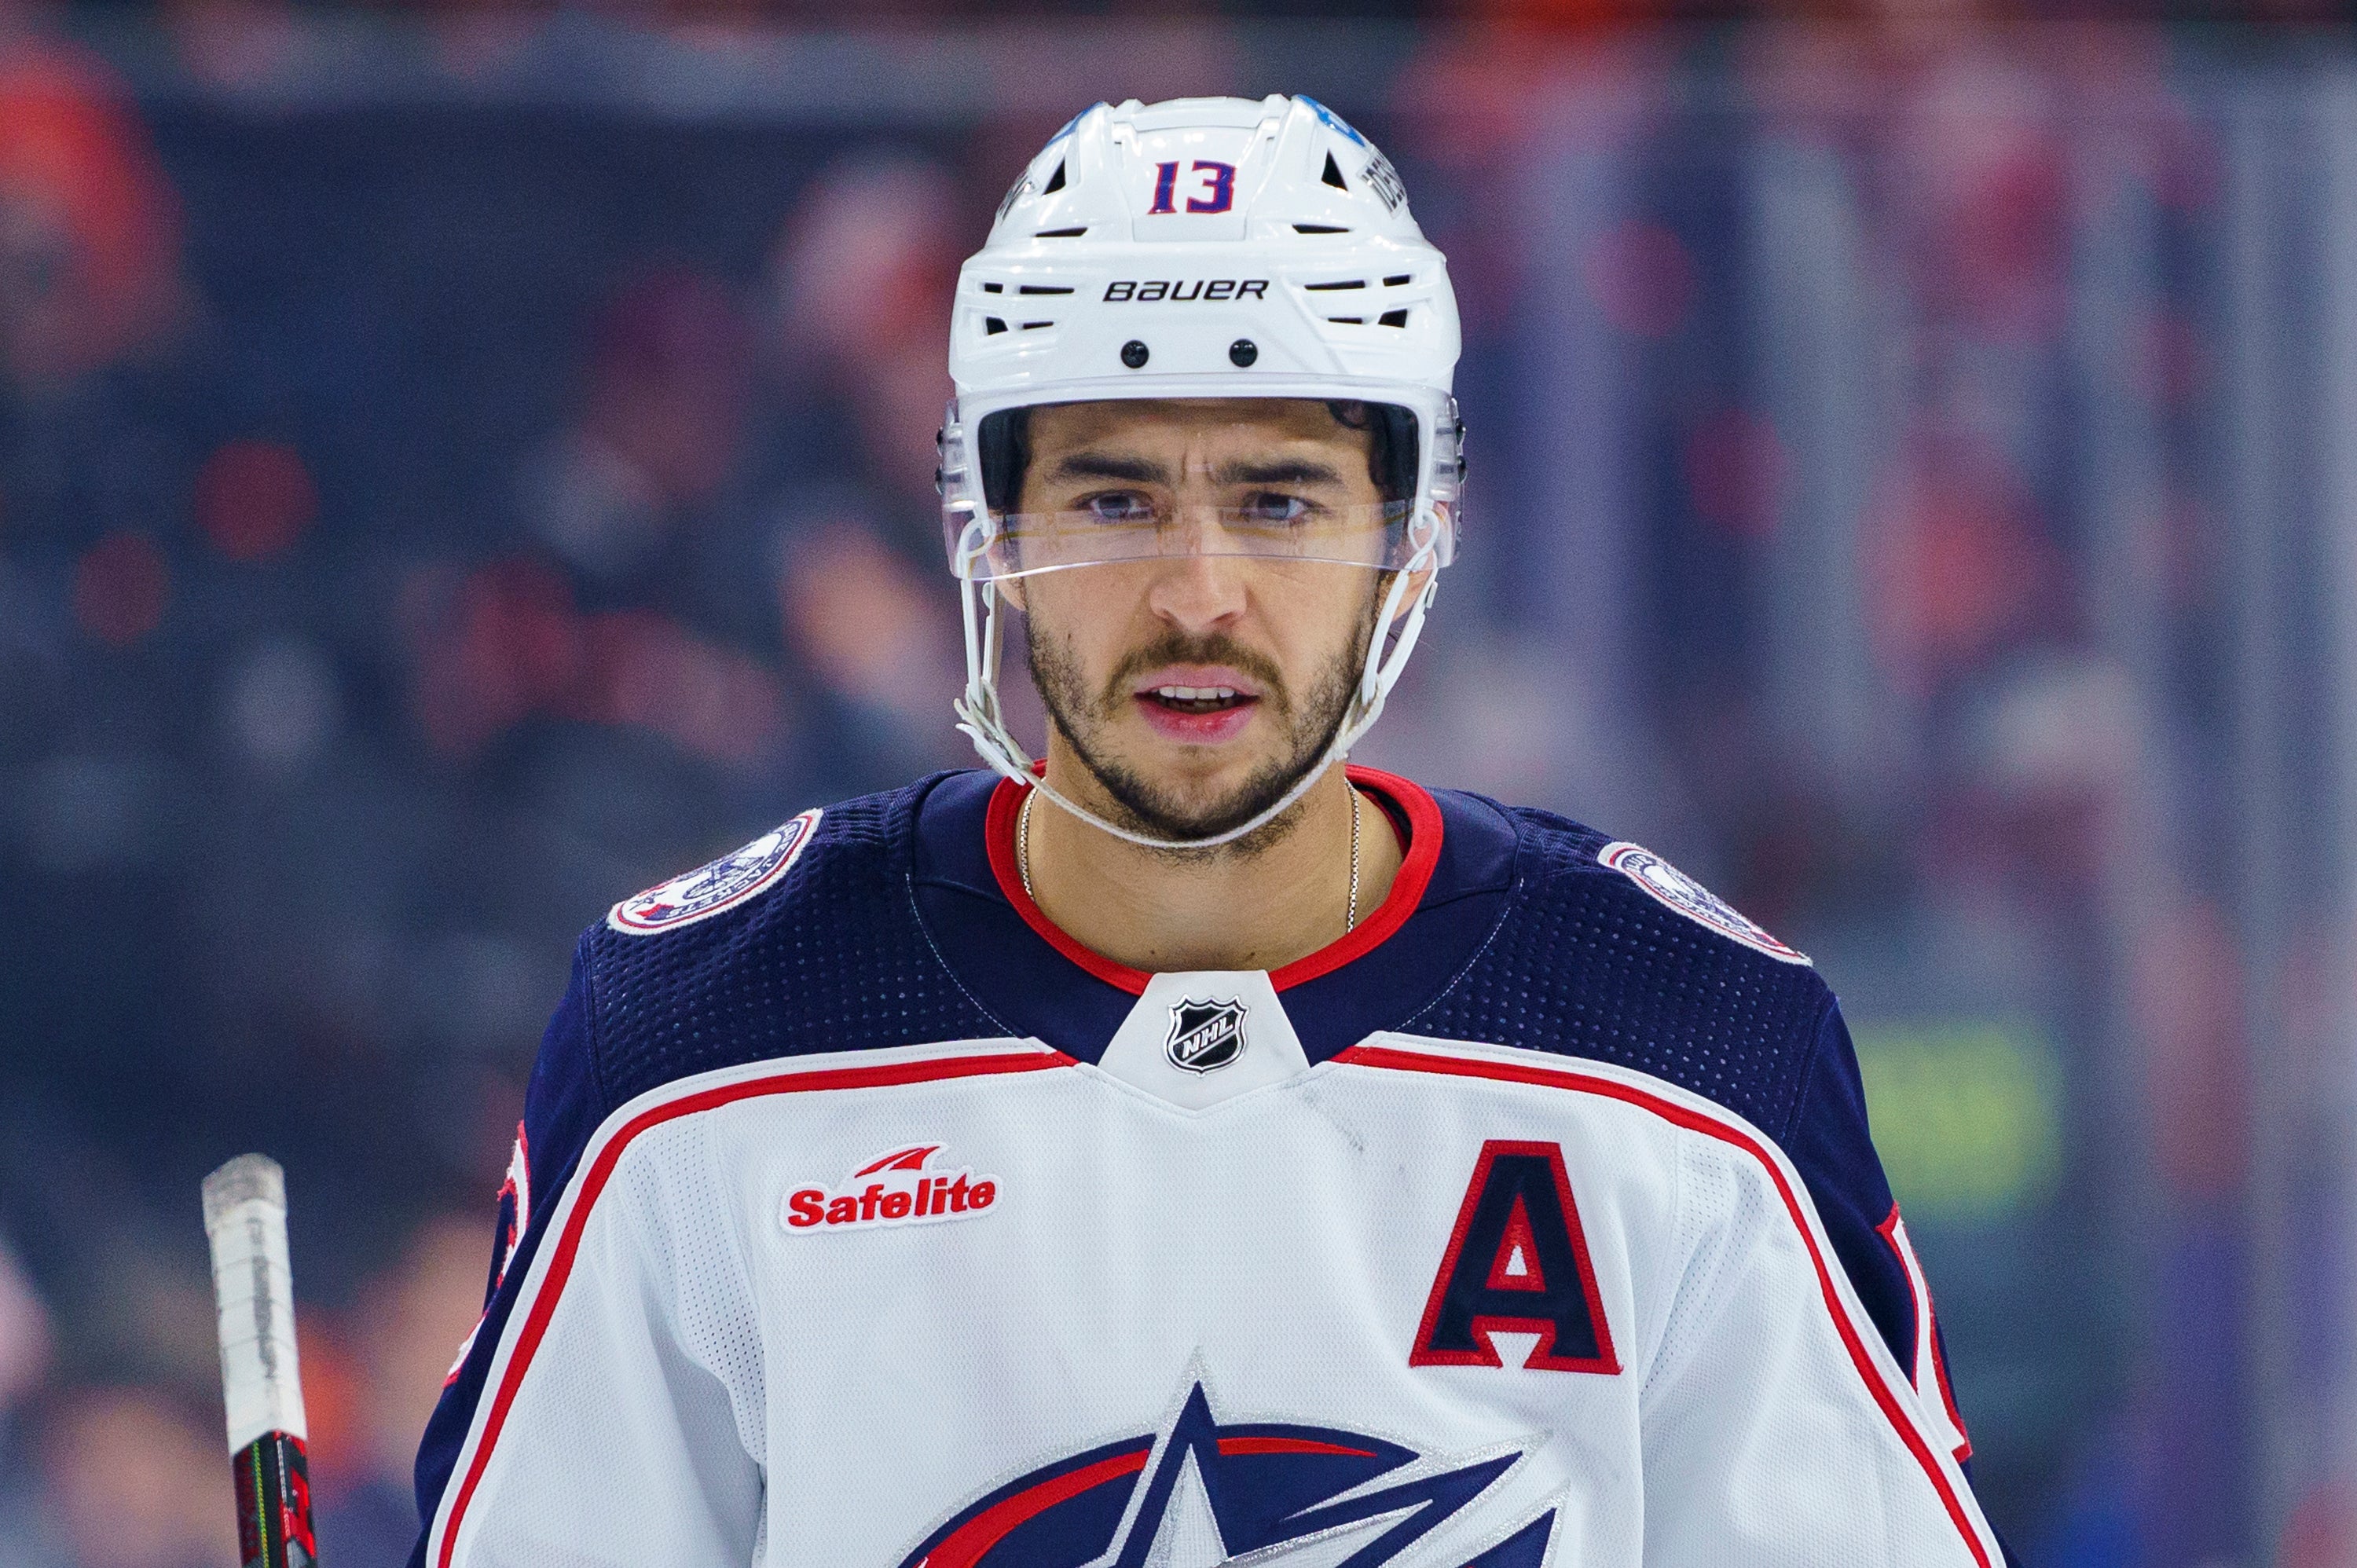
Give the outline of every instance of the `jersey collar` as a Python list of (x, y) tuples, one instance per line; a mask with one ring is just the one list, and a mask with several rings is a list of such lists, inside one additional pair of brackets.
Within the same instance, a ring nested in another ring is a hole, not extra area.
[[(1431, 792), (1395, 776), (1353, 768), (1350, 778), (1379, 803), (1407, 841), (1406, 857), (1383, 904), (1346, 938), (1272, 973), (1308, 1060), (1320, 1061), (1378, 1030), (1404, 1027), (1449, 987), (1506, 915), (1522, 838), (1512, 817), (1492, 801), (1453, 792)], [(1095, 1062), (1137, 1003), (1147, 976), (1091, 951), (1049, 920), (1022, 892), (1013, 856), (1014, 817), (1024, 788), (972, 770), (931, 779), (915, 799), (909, 889), (934, 951), (973, 999), (1011, 1036), (1035, 1037), (1079, 1059)]]
[[(1371, 768), (1351, 766), (1345, 769), (1351, 783), (1376, 799), (1386, 818), (1406, 841), (1404, 861), (1383, 904), (1342, 938), (1270, 973), (1271, 984), (1279, 992), (1330, 972), (1368, 953), (1399, 930), (1418, 907), (1440, 859), (1445, 823), (1432, 795), (1408, 779)], [(1083, 945), (1048, 918), (1022, 884), (1016, 843), (1018, 818), (1028, 787), (1003, 778), (992, 794), (984, 830), (989, 863), (1001, 894), (1025, 922), (1058, 952), (1091, 974), (1135, 996), (1144, 993), (1151, 974), (1117, 962)]]

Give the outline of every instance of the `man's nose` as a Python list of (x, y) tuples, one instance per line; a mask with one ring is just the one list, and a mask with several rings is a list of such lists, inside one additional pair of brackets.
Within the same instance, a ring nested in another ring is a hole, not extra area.
[(1242, 615), (1246, 604), (1243, 573), (1245, 563), (1236, 555), (1212, 553), (1221, 549), (1222, 542), (1216, 528), (1184, 529), (1174, 542), (1181, 552), (1163, 557), (1149, 593), (1148, 606), (1157, 617), (1188, 633), (1201, 633), (1227, 626)]

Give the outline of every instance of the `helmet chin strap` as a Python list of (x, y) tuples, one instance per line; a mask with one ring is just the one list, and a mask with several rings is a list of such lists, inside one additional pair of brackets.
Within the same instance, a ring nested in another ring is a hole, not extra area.
[[(965, 693), (953, 703), (961, 730), (971, 737), (982, 759), (996, 772), (1040, 793), (1072, 816), (1120, 840), (1145, 847), (1169, 850), (1206, 850), (1241, 839), (1281, 815), (1297, 802), (1375, 722), (1413, 650), (1437, 585), (1434, 547), (1427, 542), (1406, 565), (1396, 572), (1372, 630), (1359, 684), (1344, 719), (1322, 757), (1275, 801), (1241, 824), (1217, 834), (1195, 838), (1160, 838), (1114, 823), (1078, 804), (1033, 773), (1034, 762), (1005, 725), (996, 690), (1004, 638), (1001, 616), (1006, 600), (990, 580), (961, 579), (967, 656)], [(1412, 603), (1405, 602), (1408, 586), (1419, 571), (1429, 572)], [(1401, 628), (1386, 656), (1385, 641), (1395, 618)]]

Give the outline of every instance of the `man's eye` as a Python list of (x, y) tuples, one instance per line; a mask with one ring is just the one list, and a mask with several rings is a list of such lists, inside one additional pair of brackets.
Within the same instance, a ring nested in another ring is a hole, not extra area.
[(1146, 498), (1134, 492), (1115, 492), (1088, 497), (1082, 504), (1082, 510), (1094, 521), (1108, 523), (1134, 523), (1150, 521), (1154, 510)]
[(1312, 510), (1310, 503), (1301, 498), (1276, 493), (1264, 493), (1252, 496), (1242, 510), (1250, 521), (1267, 524), (1285, 524), (1303, 521)]

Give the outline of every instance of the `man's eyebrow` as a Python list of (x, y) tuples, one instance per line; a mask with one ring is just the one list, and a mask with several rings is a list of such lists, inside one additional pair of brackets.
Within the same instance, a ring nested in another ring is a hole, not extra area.
[(1168, 486), (1171, 481), (1168, 468), (1151, 459), (1082, 451), (1063, 456), (1051, 467), (1049, 477), (1058, 479), (1105, 479)]
[[(1341, 473), (1334, 465), (1314, 458), (1281, 457), (1257, 460), (1243, 457), (1222, 464), (1211, 477), (1219, 485), (1329, 485), (1342, 483)], [(1168, 486), (1173, 483), (1169, 468), (1155, 459), (1082, 450), (1061, 456), (1049, 468), (1049, 477), (1058, 480), (1093, 479)]]
[(1223, 485), (1340, 484), (1341, 473), (1330, 464), (1308, 458), (1280, 458), (1260, 461), (1241, 458), (1223, 465), (1214, 474), (1214, 482)]

